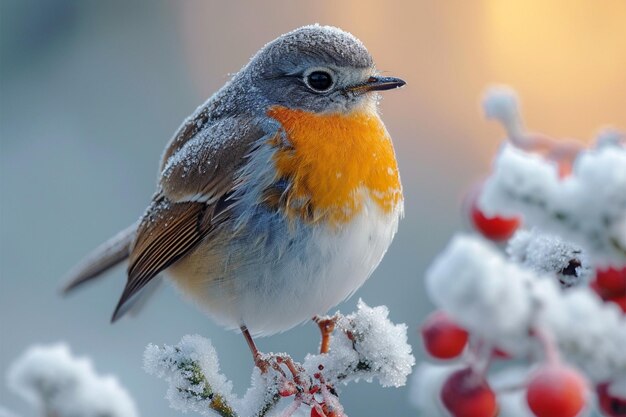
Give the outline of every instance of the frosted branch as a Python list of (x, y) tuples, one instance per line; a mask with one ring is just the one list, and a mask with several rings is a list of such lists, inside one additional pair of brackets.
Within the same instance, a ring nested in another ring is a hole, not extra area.
[(236, 415), (231, 405), (235, 399), (232, 393), (232, 385), (219, 371), (219, 363), (215, 350), (209, 341), (197, 335), (183, 337), (179, 345), (159, 347), (151, 344), (146, 349), (144, 355), (144, 367), (148, 373), (155, 375), (166, 380), (169, 384), (167, 398), (173, 408), (183, 411), (194, 411), (207, 416), (233, 417)]
[(336, 331), (331, 337), (329, 353), (308, 355), (302, 364), (295, 362), (286, 354), (270, 354), (265, 356), (276, 365), (263, 374), (255, 367), (252, 377), (252, 385), (243, 398), (237, 398), (232, 392), (232, 384), (219, 371), (219, 364), (215, 350), (209, 341), (198, 336), (185, 336), (178, 345), (159, 347), (149, 344), (144, 355), (144, 367), (148, 372), (166, 380), (170, 385), (167, 396), (171, 406), (182, 411), (194, 411), (206, 416), (239, 417), (291, 416), (303, 405), (316, 409), (319, 415), (344, 416), (343, 408), (339, 402), (337, 385), (363, 379), (370, 382), (376, 378), (383, 387), (404, 385), (414, 363), (410, 346), (407, 342), (407, 327), (403, 324), (396, 325), (389, 321), (387, 308), (383, 306), (371, 308), (359, 300), (357, 311), (346, 316), (337, 313)]
[(479, 204), (488, 215), (515, 215), (522, 214), (526, 225), (539, 227), (543, 231), (556, 234), (585, 248), (598, 265), (626, 266), (626, 148), (620, 145), (606, 146), (582, 152), (575, 161), (572, 174), (563, 180), (559, 178), (556, 165), (538, 155), (527, 153), (506, 144), (496, 159), (493, 175), (486, 182)]
[(135, 404), (127, 392), (114, 377), (97, 375), (89, 359), (73, 357), (68, 347), (64, 343), (48, 346), (32, 346), (13, 363), (8, 371), (7, 378), (9, 388), (32, 405), (39, 408), (44, 415), (50, 417), (138, 417)]
[(626, 319), (617, 306), (604, 302), (587, 287), (562, 291), (551, 276), (538, 274), (504, 258), (496, 248), (481, 240), (465, 236), (456, 236), (448, 247), (435, 261), (425, 277), (430, 298), (472, 333), (478, 335), (490, 344), (520, 356), (532, 355), (535, 341), (529, 337), (529, 330), (536, 326), (541, 326), (553, 334), (562, 352), (567, 359), (577, 364), (595, 381), (626, 378), (626, 353), (623, 348), (626, 344)]

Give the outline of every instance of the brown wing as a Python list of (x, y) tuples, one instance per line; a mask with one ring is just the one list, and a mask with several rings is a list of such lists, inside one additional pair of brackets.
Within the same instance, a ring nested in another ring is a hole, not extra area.
[[(176, 202), (187, 201), (206, 202), (211, 203), (220, 197), (222, 193), (232, 185), (235, 176), (246, 160), (246, 155), (252, 150), (252, 146), (267, 134), (254, 119), (241, 116), (223, 119), (197, 132), (195, 137), (188, 140), (173, 153), (163, 166), (159, 180), (163, 194), (171, 200)], [(179, 143), (175, 141), (172, 145)]]
[(166, 148), (162, 156), (160, 169), (163, 170), (169, 158), (173, 155), (202, 129), (205, 127), (209, 119), (209, 104), (208, 102), (201, 106), (190, 116), (185, 120), (171, 139)]
[(229, 197), (235, 185), (235, 175), (245, 162), (247, 156), (255, 144), (266, 135), (252, 119), (234, 118), (223, 120), (196, 132), (196, 136), (189, 139), (170, 156), (162, 171), (160, 180), (161, 190), (154, 199), (138, 226), (135, 239), (130, 250), (127, 284), (112, 317), (113, 322), (127, 311), (146, 284), (161, 272), (184, 256), (212, 232), (227, 216), (217, 214), (224, 213), (232, 202)]
[(217, 204), (209, 205), (191, 202), (173, 203), (163, 196), (157, 196), (140, 222), (136, 232), (136, 238), (130, 252), (127, 283), (112, 317), (112, 321), (116, 321), (120, 317), (132, 306), (135, 298), (148, 282), (153, 279), (156, 275), (170, 266), (192, 249), (218, 225), (210, 220), (214, 218), (216, 209), (223, 210), (224, 204)]

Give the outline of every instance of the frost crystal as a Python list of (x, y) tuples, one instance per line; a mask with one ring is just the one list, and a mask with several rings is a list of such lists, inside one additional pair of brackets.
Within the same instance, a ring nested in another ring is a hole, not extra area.
[(407, 342), (407, 328), (405, 324), (393, 324), (388, 318), (389, 311), (386, 306), (370, 307), (359, 299), (356, 312), (347, 316), (341, 317), (337, 324), (339, 331), (335, 333), (331, 342), (330, 355), (308, 355), (305, 361), (305, 369), (316, 369), (320, 364), (324, 366), (324, 373), (327, 380), (347, 383), (351, 381), (357, 381), (362, 378), (370, 383), (375, 377), (383, 387), (396, 387), (403, 386), (416, 360), (411, 353), (411, 347)]
[(478, 239), (465, 236), (457, 236), (443, 253), (435, 261), (427, 272), (426, 279), (427, 289), (431, 299), (455, 318), (460, 324), (504, 348), (514, 349), (519, 348), (519, 341), (525, 338), (532, 312), (531, 293), (527, 283), (533, 279), (534, 275), (530, 270), (524, 270), (503, 258), (495, 248)]
[(135, 404), (127, 392), (113, 376), (100, 376), (96, 374), (89, 359), (73, 357), (67, 345), (62, 344), (47, 346), (32, 346), (10, 366), (7, 377), (9, 388), (33, 405), (39, 407), (46, 415), (62, 417), (138, 417)]
[(495, 248), (476, 238), (458, 235), (427, 272), (427, 284), (432, 300), (449, 313), (472, 333), (482, 336), (485, 340), (512, 353), (523, 354), (532, 353), (527, 332), (533, 327), (539, 326), (552, 334), (565, 357), (582, 369), (595, 383), (626, 376), (626, 319), (617, 306), (605, 303), (587, 287), (575, 288), (563, 292), (549, 276), (541, 275), (505, 259)]
[(219, 363), (216, 352), (209, 340), (197, 335), (188, 335), (183, 337), (180, 343), (176, 346), (169, 346), (159, 347), (151, 344), (146, 349), (144, 355), (144, 369), (149, 373), (164, 379), (169, 382), (169, 387), (166, 397), (173, 408), (186, 412), (193, 411), (206, 416), (233, 415), (233, 412), (228, 405), (235, 399), (232, 393), (232, 384), (219, 371)]
[(495, 162), (493, 175), (486, 181), (478, 206), (487, 214), (509, 216), (523, 214), (525, 224), (538, 227), (547, 232), (556, 234), (585, 248), (598, 265), (626, 266), (626, 147), (609, 143), (601, 147), (582, 152), (575, 161), (572, 175), (563, 179), (559, 178), (556, 165), (540, 156), (516, 149), (509, 145), (505, 145)]
[(210, 342), (199, 336), (185, 336), (176, 347), (148, 345), (144, 358), (144, 366), (147, 371), (169, 382), (168, 399), (172, 407), (184, 411), (194, 411), (206, 416), (238, 417), (268, 417), (272, 416), (291, 417), (303, 415), (302, 404), (305, 409), (327, 407), (337, 416), (345, 416), (336, 394), (336, 384), (364, 379), (371, 382), (375, 377), (383, 387), (404, 385), (414, 363), (404, 324), (395, 325), (388, 318), (388, 309), (383, 306), (371, 308), (359, 300), (357, 312), (344, 317), (338, 313), (331, 318), (335, 328), (328, 353), (307, 356), (303, 364), (296, 363), (287, 354), (271, 354), (263, 355), (268, 362), (263, 374), (257, 367), (253, 370), (251, 386), (242, 398), (237, 398), (232, 392), (232, 385), (219, 371), (219, 365), (216, 353)]
[(437, 365), (425, 362), (419, 364), (412, 376), (410, 399), (414, 406), (421, 411), (422, 415), (430, 417), (448, 417), (449, 414), (445, 409), (440, 399), (440, 392), (447, 378), (454, 372), (460, 368), (459, 364), (449, 365)]
[(543, 233), (536, 229), (518, 231), (508, 243), (507, 252), (511, 259), (541, 274), (554, 274), (559, 280), (562, 286), (569, 287), (583, 283), (587, 283), (591, 278), (593, 274), (589, 259), (580, 247), (564, 241), (557, 236)]

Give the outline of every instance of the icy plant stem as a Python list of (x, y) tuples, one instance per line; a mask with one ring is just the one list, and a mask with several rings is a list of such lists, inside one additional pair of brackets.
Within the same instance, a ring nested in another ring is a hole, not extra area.
[(575, 159), (577, 154), (584, 148), (580, 142), (571, 140), (565, 141), (558, 141), (546, 135), (527, 132), (522, 119), (516, 94), (510, 89), (503, 87), (494, 87), (487, 92), (483, 103), (487, 117), (495, 120), (499, 122), (505, 130), (509, 141), (514, 146), (525, 151), (543, 154), (548, 158), (554, 161), (571, 162)]
[(189, 376), (187, 378), (188, 382), (194, 386), (204, 386), (204, 390), (200, 393), (196, 393), (189, 390), (178, 389), (192, 395), (196, 395), (204, 400), (210, 400), (210, 408), (218, 413), (221, 417), (236, 417), (237, 415), (233, 409), (222, 396), (212, 391), (211, 387), (198, 364), (190, 360), (179, 363), (179, 370), (189, 372)]
[(546, 360), (548, 364), (556, 364), (561, 361), (560, 354), (558, 349), (554, 338), (552, 334), (539, 327), (535, 327), (531, 333), (539, 342), (543, 348)]
[[(196, 392), (189, 389), (178, 388), (179, 391), (202, 400), (210, 400), (209, 408), (213, 410), (223, 417), (238, 417), (237, 413), (231, 405), (227, 402), (223, 396), (217, 393), (213, 392), (210, 385), (198, 364), (190, 359), (179, 364), (179, 370), (189, 375), (187, 379), (191, 386), (201, 386), (205, 388), (200, 392)], [(275, 406), (280, 398), (277, 391), (272, 395), (267, 396), (267, 401), (260, 406), (257, 412), (253, 413), (253, 417), (265, 417)], [(53, 415), (48, 416), (49, 417), (58, 417)]]

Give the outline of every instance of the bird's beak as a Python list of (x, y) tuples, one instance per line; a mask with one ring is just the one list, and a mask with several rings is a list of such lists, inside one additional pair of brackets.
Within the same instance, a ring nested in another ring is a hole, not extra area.
[(371, 76), (366, 82), (345, 88), (349, 91), (360, 93), (363, 93), (373, 91), (381, 91), (393, 89), (401, 87), (407, 83), (401, 79), (392, 77), (385, 77)]

